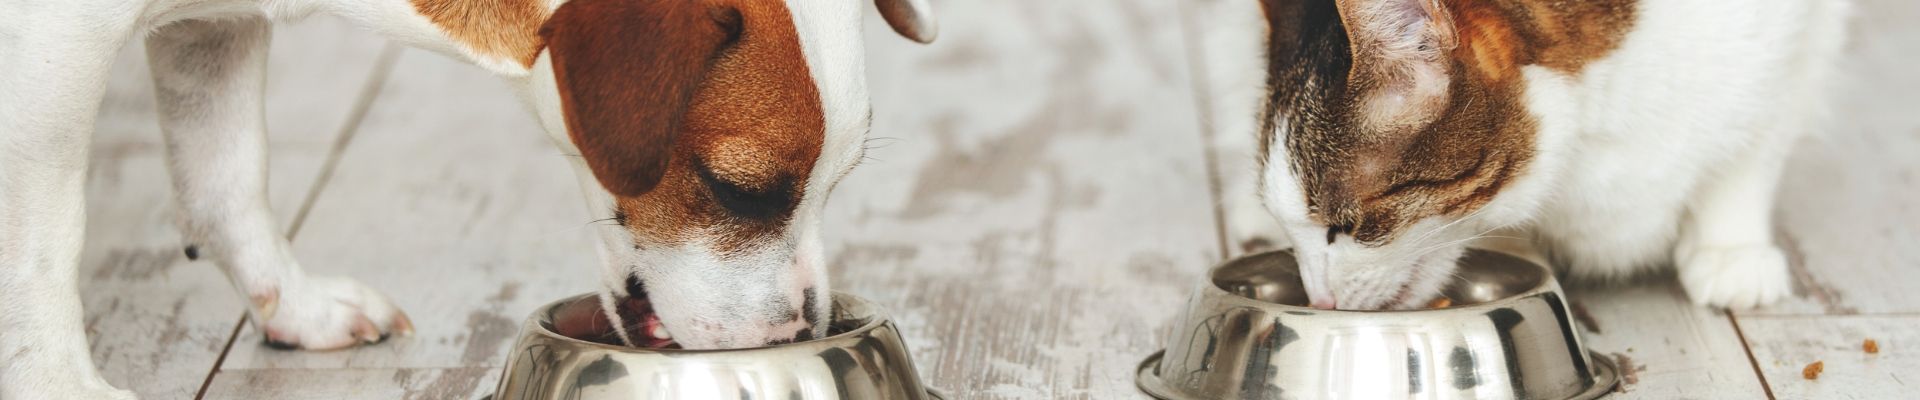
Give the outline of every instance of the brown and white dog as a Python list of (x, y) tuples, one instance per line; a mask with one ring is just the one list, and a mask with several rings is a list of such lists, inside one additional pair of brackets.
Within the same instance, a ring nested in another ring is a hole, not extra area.
[[(305, 349), (340, 348), (411, 330), (409, 320), (382, 295), (350, 279), (310, 275), (293, 259), (265, 201), (265, 131), (261, 100), (270, 23), (320, 13), (337, 15), (399, 42), (463, 58), (505, 77), (531, 107), (559, 147), (582, 156), (575, 163), (593, 211), (620, 224), (601, 233), (606, 299), (647, 291), (665, 329), (622, 334), (670, 337), (687, 348), (742, 347), (802, 339), (821, 334), (830, 302), (817, 219), (829, 191), (860, 159), (871, 116), (864, 74), (861, 6), (850, 0), (0, 0), (0, 399), (50, 398), (71, 399), (131, 398), (102, 381), (89, 360), (75, 275), (85, 221), (83, 191), (91, 129), (113, 55), (127, 40), (146, 37), (188, 256), (217, 262), (251, 304), (250, 317), (272, 344)], [(920, 43), (932, 40), (936, 28), (925, 0), (875, 0), (882, 15), (897, 32)]]

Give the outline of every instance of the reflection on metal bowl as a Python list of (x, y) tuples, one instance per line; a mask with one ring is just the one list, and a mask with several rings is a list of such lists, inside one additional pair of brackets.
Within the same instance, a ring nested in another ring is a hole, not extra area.
[(1319, 310), (1308, 307), (1293, 256), (1285, 250), (1242, 257), (1213, 268), (1175, 323), (1166, 350), (1149, 358), (1138, 368), (1137, 383), (1140, 389), (1160, 399), (1593, 399), (1612, 391), (1619, 379), (1610, 360), (1590, 354), (1583, 347), (1561, 290), (1546, 267), (1506, 254), (1472, 249), (1462, 260), (1456, 278), (1444, 291), (1453, 304), (1445, 308), (1408, 311)]
[(845, 293), (833, 294), (835, 334), (822, 339), (756, 348), (720, 350), (677, 350), (632, 348), (582, 341), (552, 332), (553, 310), (587, 295), (562, 300), (541, 308), (526, 324), (509, 358), (494, 400), (699, 399), (778, 400), (936, 400), (941, 398), (923, 386), (897, 330), (877, 306)]

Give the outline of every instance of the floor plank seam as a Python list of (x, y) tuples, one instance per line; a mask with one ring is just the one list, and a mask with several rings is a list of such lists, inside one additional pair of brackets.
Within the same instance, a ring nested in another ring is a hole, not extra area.
[(1771, 388), (1770, 384), (1767, 380), (1762, 368), (1753, 352), (1752, 347), (1745, 335), (1739, 323), (1737, 315), (1731, 311), (1727, 312), (1728, 321), (1732, 326), (1741, 345), (1743, 351), (1748, 359), (1753, 370), (1762, 387), (1763, 390), (1769, 400), (1776, 400), (1777, 398)]
[(290, 239), (299, 232), (322, 191), (330, 181), (339, 162), (346, 148), (351, 142), (368, 111), (387, 79), (403, 48), (396, 44), (388, 43), (379, 56), (373, 73), (350, 112), (338, 135), (332, 148), (321, 168), (320, 173), (309, 190), (290, 226), (287, 233)]
[(202, 384), (196, 393), (194, 400), (202, 400), (207, 393), (214, 379), (234, 345), (241, 330), (247, 319), (246, 313), (244, 311), (237, 320), (230, 332), (229, 337), (205, 378)]
[(1206, 70), (1204, 39), (1196, 27), (1191, 3), (1180, 8), (1179, 22), (1188, 59), (1189, 77), (1201, 143), (1202, 155), (1210, 199), (1210, 208), (1213, 219), (1218, 259), (1224, 260), (1231, 255), (1223, 206), (1223, 190), (1214, 141), (1214, 128), (1210, 87), (1211, 79)]

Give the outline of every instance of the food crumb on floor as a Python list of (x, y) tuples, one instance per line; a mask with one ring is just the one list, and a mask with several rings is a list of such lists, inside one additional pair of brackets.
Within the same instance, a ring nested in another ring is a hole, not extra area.
[(1811, 380), (1816, 380), (1823, 371), (1824, 369), (1824, 365), (1823, 361), (1816, 361), (1803, 368), (1802, 374), (1804, 379)]
[(1864, 340), (1862, 346), (1863, 351), (1868, 354), (1877, 354), (1879, 351), (1879, 347), (1877, 343), (1874, 339), (1869, 338)]
[(1636, 365), (1631, 357), (1621, 353), (1612, 353), (1615, 362), (1623, 381), (1620, 392), (1625, 392), (1626, 385), (1634, 385), (1638, 383), (1638, 372), (1643, 371), (1645, 367)]

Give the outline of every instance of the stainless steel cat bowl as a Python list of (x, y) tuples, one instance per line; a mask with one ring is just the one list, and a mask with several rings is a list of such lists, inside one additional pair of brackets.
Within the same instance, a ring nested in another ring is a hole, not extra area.
[(554, 312), (562, 305), (586, 296), (577, 296), (544, 306), (529, 319), (507, 362), (494, 400), (701, 399), (742, 400), (774, 399), (937, 400), (942, 398), (923, 386), (900, 335), (879, 307), (853, 296), (837, 292), (833, 294), (834, 325), (846, 327), (845, 331), (822, 339), (748, 349), (716, 350), (642, 349), (589, 342), (562, 336), (553, 331)]
[(1619, 378), (1611, 361), (1585, 351), (1561, 290), (1547, 268), (1519, 258), (1489, 251), (1471, 250), (1463, 259), (1455, 280), (1443, 291), (1454, 305), (1437, 309), (1405, 311), (1345, 311), (1310, 309), (1291, 252), (1271, 252), (1239, 258), (1213, 268), (1174, 326), (1167, 349), (1146, 359), (1137, 370), (1137, 386), (1149, 395), (1165, 399), (1591, 399), (1611, 393)]

